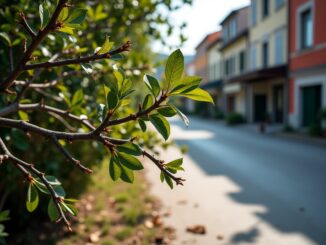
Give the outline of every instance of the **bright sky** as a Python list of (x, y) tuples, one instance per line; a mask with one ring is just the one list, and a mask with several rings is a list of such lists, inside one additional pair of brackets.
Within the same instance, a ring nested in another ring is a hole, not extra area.
[[(181, 47), (184, 54), (191, 55), (195, 53), (195, 48), (197, 45), (208, 33), (216, 31), (220, 29), (219, 23), (233, 10), (240, 8), (244, 6), (249, 5), (250, 0), (194, 0), (193, 5), (184, 7), (181, 9), (170, 14), (173, 22), (180, 26), (184, 20), (188, 24), (183, 33), (188, 39), (183, 47)], [(154, 43), (153, 46), (154, 51), (161, 53), (169, 53), (170, 51), (159, 43)], [(172, 46), (178, 43), (179, 34), (177, 33), (172, 36), (165, 41)]]

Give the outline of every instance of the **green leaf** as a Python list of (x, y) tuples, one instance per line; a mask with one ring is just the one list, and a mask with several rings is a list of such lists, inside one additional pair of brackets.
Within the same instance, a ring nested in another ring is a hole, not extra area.
[(144, 110), (147, 109), (154, 104), (154, 100), (152, 96), (149, 94), (145, 96), (144, 101), (142, 107)]
[(74, 9), (73, 11), (66, 21), (67, 23), (72, 24), (78, 24), (78, 25), (82, 23), (86, 17), (87, 13), (87, 9)]
[(18, 111), (18, 114), (21, 120), (28, 121), (29, 120), (29, 116), (28, 115), (25, 111)]
[(187, 76), (180, 80), (176, 83), (171, 91), (170, 95), (184, 93), (190, 92), (198, 87), (202, 79), (201, 77), (195, 76)]
[(176, 50), (168, 57), (168, 58), (165, 69), (165, 77), (168, 84), (168, 87), (172, 86), (173, 88), (174, 83), (178, 82), (178, 80), (180, 80), (183, 74), (184, 68), (184, 57), (180, 49)]
[(122, 165), (121, 166), (121, 170), (122, 170), (120, 178), (122, 180), (125, 182), (129, 183), (133, 183), (134, 179), (134, 176), (133, 171), (127, 168)]
[(47, 194), (51, 194), (50, 193), (46, 186), (42, 183), (41, 183), (39, 179), (36, 179), (35, 184), (35, 185), (38, 189), (40, 191), (43, 193)]
[(2, 32), (0, 32), (0, 37), (2, 37), (2, 39), (6, 41), (9, 47), (13, 46), (12, 45), (11, 41), (9, 37), (6, 33)]
[(65, 198), (64, 201), (68, 203), (76, 203), (80, 201), (77, 199), (69, 198)]
[(119, 100), (117, 94), (114, 92), (110, 90), (108, 93), (107, 97), (108, 109), (110, 110), (114, 110), (118, 104)]
[(84, 98), (83, 90), (82, 89), (78, 89), (80, 90), (77, 90), (74, 94), (72, 98), (72, 106), (74, 106), (78, 105), (82, 103)]
[(118, 152), (118, 156), (120, 164), (121, 164), (129, 169), (134, 170), (142, 170), (144, 168), (140, 161), (136, 158), (128, 154), (120, 152)]
[(60, 217), (59, 211), (58, 210), (52, 199), (50, 199), (48, 206), (48, 215), (51, 221), (57, 221)]
[(183, 120), (184, 123), (188, 128), (189, 124), (189, 120), (186, 115), (181, 112), (178, 108), (171, 104), (168, 105), (171, 106), (177, 113), (179, 117)]
[(139, 146), (133, 143), (129, 142), (122, 145), (118, 146), (117, 145), (117, 150), (120, 152), (126, 153), (132, 155), (136, 156), (140, 156), (142, 153), (142, 152)]
[(65, 196), (66, 195), (64, 190), (62, 186), (56, 185), (54, 186), (53, 187), (53, 188), (56, 194), (59, 196), (64, 198)]
[(173, 182), (170, 176), (164, 172), (164, 177), (167, 183), (172, 190), (173, 188)]
[(10, 219), (9, 216), (10, 211), (8, 210), (3, 210), (5, 211), (1, 211), (0, 214), (0, 222), (6, 221)]
[(63, 209), (63, 210), (68, 212), (74, 216), (77, 216), (77, 210), (72, 204), (68, 204), (64, 202), (61, 202), (60, 204)]
[(145, 132), (147, 128), (145, 122), (143, 120), (139, 119), (138, 122), (140, 127), (143, 132)]
[(74, 28), (68, 26), (64, 26), (58, 29), (59, 33), (60, 32), (66, 33), (70, 35), (73, 35), (74, 33)]
[(118, 70), (114, 70), (113, 73), (116, 79), (118, 87), (117, 86), (117, 91), (119, 91), (122, 87), (122, 86), (124, 79), (124, 74), (122, 70), (120, 69), (116, 69)]
[(165, 117), (174, 117), (172, 116), (176, 115), (176, 111), (172, 108), (169, 106), (166, 106), (162, 107), (158, 109), (157, 108), (158, 113)]
[(213, 104), (214, 104), (214, 102), (210, 94), (206, 91), (200, 88), (196, 88), (196, 89), (191, 91), (187, 93), (185, 93), (179, 94), (179, 95), (193, 100), (205, 102), (209, 102)]
[(61, 11), (59, 15), (57, 20), (63, 22), (67, 19), (69, 14), (69, 10), (68, 7), (64, 7)]
[(164, 174), (162, 170), (160, 174), (160, 179), (163, 184), (164, 181)]
[(54, 176), (47, 175), (46, 177), (45, 175), (45, 178), (50, 185), (55, 186), (61, 185), (61, 182)]
[(177, 159), (166, 164), (165, 165), (165, 166), (173, 168), (177, 168), (181, 166), (183, 162), (183, 158), (178, 158), (180, 159)]
[(50, 14), (48, 9), (41, 4), (39, 6), (39, 11), (41, 26), (41, 31), (45, 25), (46, 26), (47, 23), (50, 17)]
[(27, 195), (26, 207), (29, 212), (33, 212), (37, 207), (39, 203), (39, 197), (38, 192), (34, 185), (33, 184), (29, 184)]
[(104, 122), (103, 121), (105, 117), (107, 112), (106, 112), (107, 110), (105, 105), (103, 104), (98, 104), (97, 107), (97, 118), (98, 118), (100, 122)]
[(170, 133), (170, 125), (168, 121), (162, 116), (158, 114), (154, 114), (149, 116), (149, 119), (153, 125), (157, 130), (163, 137), (166, 141), (169, 137)]
[(106, 36), (105, 42), (104, 43), (101, 48), (97, 51), (97, 54), (103, 54), (109, 52), (112, 48), (114, 44), (115, 43), (111, 42), (110, 43), (109, 36)]
[(80, 64), (81, 66), (87, 74), (91, 74), (93, 71), (93, 66), (91, 64), (87, 63), (82, 63)]
[(116, 55), (112, 55), (110, 59), (115, 61), (119, 61), (125, 58), (124, 57), (122, 54), (114, 54)]
[(155, 77), (148, 75), (144, 75), (144, 81), (146, 85), (150, 91), (154, 96), (155, 97), (157, 97), (159, 95), (160, 91), (160, 86), (158, 81)]
[(119, 179), (121, 175), (121, 168), (118, 162), (118, 159), (116, 157), (112, 156), (110, 160), (109, 167), (109, 173), (112, 180), (115, 181)]

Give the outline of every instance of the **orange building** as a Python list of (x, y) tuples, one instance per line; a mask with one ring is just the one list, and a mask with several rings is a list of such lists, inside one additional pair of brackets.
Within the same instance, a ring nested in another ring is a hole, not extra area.
[(320, 120), (319, 113), (321, 109), (326, 108), (326, 32), (324, 26), (326, 22), (326, 0), (294, 0), (289, 2), (289, 68), (290, 72), (289, 77), (289, 101), (288, 105), (289, 119), (289, 123), (296, 128), (303, 127), (310, 127), (314, 125), (320, 125)]

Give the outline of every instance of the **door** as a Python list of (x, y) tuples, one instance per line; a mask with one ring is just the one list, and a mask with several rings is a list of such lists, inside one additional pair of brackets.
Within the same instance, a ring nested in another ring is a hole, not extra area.
[(302, 87), (302, 125), (306, 127), (307, 126), (309, 126), (314, 123), (318, 123), (319, 121), (318, 115), (321, 108), (321, 86), (320, 85), (316, 86)]
[(231, 95), (227, 96), (227, 111), (228, 113), (232, 113), (235, 112), (235, 105), (236, 107), (235, 103), (236, 103), (235, 99), (235, 95)]
[(254, 122), (261, 122), (266, 121), (267, 111), (267, 96), (265, 95), (259, 94), (261, 95), (254, 95)]
[(277, 123), (281, 123), (283, 122), (284, 108), (284, 89), (283, 85), (278, 85), (280, 86), (275, 86), (273, 90), (273, 105), (274, 117), (274, 121)]

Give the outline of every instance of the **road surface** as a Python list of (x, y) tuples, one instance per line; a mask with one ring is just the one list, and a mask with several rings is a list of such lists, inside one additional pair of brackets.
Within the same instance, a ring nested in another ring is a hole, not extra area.
[[(160, 183), (157, 169), (150, 167), (148, 177), (152, 183), (152, 190), (153, 194), (160, 197), (164, 206), (163, 210), (171, 210), (171, 216), (164, 219), (167, 224), (173, 226), (177, 229), (177, 239), (174, 244), (255, 244), (270, 245), (289, 244), (293, 245), (310, 244), (326, 244), (326, 147), (321, 145), (314, 145), (286, 139), (270, 135), (263, 135), (240, 128), (231, 128), (215, 121), (195, 118), (191, 118), (191, 123), (188, 129), (182, 125), (181, 121), (172, 121), (172, 137), (180, 145), (184, 144), (188, 145), (188, 153), (185, 157), (184, 165), (186, 172), (182, 174), (187, 180), (184, 187), (177, 187), (171, 192), (167, 186)], [(198, 235), (190, 234), (185, 231), (186, 227), (197, 224), (205, 225), (207, 231), (207, 235)], [(175, 159), (182, 154), (176, 149), (171, 149), (161, 155), (162, 159)]]

